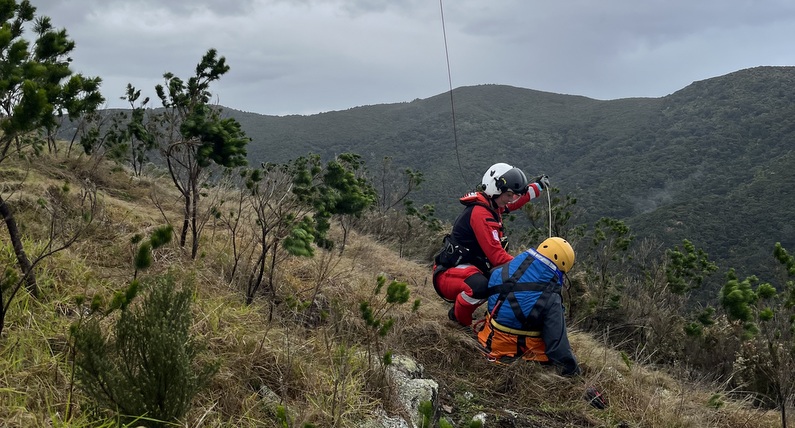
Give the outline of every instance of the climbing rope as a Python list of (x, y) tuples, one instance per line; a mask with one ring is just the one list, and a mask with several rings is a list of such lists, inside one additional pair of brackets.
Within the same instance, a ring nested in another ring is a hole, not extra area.
[(459, 154), (455, 111), (455, 106), (453, 96), (453, 88), (452, 84), (448, 45), (445, 25), (443, 1), (439, 0), (440, 8), (440, 12), (441, 22), (444, 40), (445, 54), (446, 59), (449, 89), (451, 109), (452, 123), (455, 150), (459, 171), (464, 182), (468, 181), (464, 174)]
[(551, 191), (550, 187), (552, 186), (547, 186), (546, 192), (547, 196), (548, 204), (549, 229), (549, 236), (547, 237), (552, 237), (552, 223), (553, 219), (552, 214), (551, 195)]

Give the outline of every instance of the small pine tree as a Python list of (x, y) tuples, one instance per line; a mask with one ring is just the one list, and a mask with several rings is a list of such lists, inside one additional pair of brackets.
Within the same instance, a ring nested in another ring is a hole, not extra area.
[(124, 307), (115, 326), (115, 335), (106, 337), (97, 318), (73, 327), (76, 376), (82, 389), (98, 408), (116, 414), (121, 418), (144, 416), (155, 425), (163, 425), (183, 417), (188, 410), (192, 399), (209, 381), (219, 367), (214, 364), (201, 365), (196, 362), (201, 347), (189, 332), (192, 322), (191, 305), (192, 289), (177, 290), (172, 276), (166, 276), (151, 283), (148, 293), (140, 306), (130, 305)]
[(165, 245), (171, 241), (173, 230), (172, 226), (166, 225), (158, 228), (152, 232), (149, 240), (141, 242), (143, 236), (136, 234), (130, 242), (134, 245), (140, 243), (133, 260), (134, 272), (133, 281), (137, 278), (140, 271), (147, 269), (151, 266), (154, 260), (152, 251)]
[[(361, 301), (359, 307), (361, 316), (368, 328), (367, 347), (368, 363), (372, 363), (372, 356), (383, 348), (381, 340), (393, 329), (395, 320), (390, 314), (390, 310), (394, 307), (408, 302), (410, 294), (407, 283), (393, 280), (387, 285), (387, 278), (382, 275), (378, 275), (372, 298), (367, 301)], [(391, 352), (385, 351), (381, 358), (383, 368), (391, 363)], [(416, 300), (412, 307), (413, 312), (418, 309), (420, 302)], [(386, 285), (386, 295), (379, 294)]]
[(726, 311), (728, 319), (734, 323), (738, 337), (745, 343), (741, 352), (746, 358), (740, 366), (740, 373), (751, 377), (746, 382), (751, 384), (751, 388), (762, 394), (770, 402), (778, 406), (781, 412), (782, 426), (787, 427), (787, 405), (795, 394), (795, 372), (791, 369), (795, 364), (795, 279), (795, 257), (791, 256), (780, 243), (776, 243), (773, 253), (774, 257), (782, 266), (777, 287), (770, 283), (761, 283), (753, 287), (760, 281), (755, 276), (749, 277), (741, 282), (731, 269), (719, 297), (721, 305)]
[(717, 265), (708, 259), (707, 253), (701, 249), (697, 249), (690, 241), (685, 239), (683, 242), (683, 249), (676, 248), (667, 250), (666, 254), (671, 262), (666, 267), (666, 276), (669, 288), (672, 293), (682, 295), (701, 286), (705, 277), (717, 270)]

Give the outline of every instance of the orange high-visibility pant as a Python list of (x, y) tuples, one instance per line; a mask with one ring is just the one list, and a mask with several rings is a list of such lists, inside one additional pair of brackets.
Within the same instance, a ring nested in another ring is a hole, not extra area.
[(545, 345), (542, 339), (540, 338), (541, 332), (524, 332), (516, 330), (514, 333), (500, 330), (500, 326), (494, 322), (489, 313), (485, 320), (483, 328), (478, 334), (478, 341), (489, 360), (498, 362), (503, 359), (512, 359), (521, 357), (526, 360), (544, 363), (548, 362), (549, 360), (545, 352)]

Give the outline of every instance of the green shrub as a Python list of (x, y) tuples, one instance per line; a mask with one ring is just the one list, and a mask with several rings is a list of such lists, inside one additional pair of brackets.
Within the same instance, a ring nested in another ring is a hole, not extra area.
[(107, 336), (103, 333), (100, 320), (96, 318), (73, 328), (75, 351), (75, 374), (81, 388), (98, 408), (117, 414), (119, 418), (142, 416), (159, 424), (174, 421), (185, 415), (195, 394), (203, 388), (218, 369), (216, 364), (201, 365), (196, 362), (200, 349), (197, 342), (189, 333), (192, 322), (191, 305), (192, 291), (188, 289), (177, 290), (172, 276), (166, 276), (151, 282), (147, 295), (141, 304), (125, 306), (115, 326), (114, 334)]

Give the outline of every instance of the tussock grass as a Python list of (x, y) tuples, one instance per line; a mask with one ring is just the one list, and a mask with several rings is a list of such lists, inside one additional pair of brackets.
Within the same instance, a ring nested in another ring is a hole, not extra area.
[[(229, 279), (232, 259), (227, 230), (208, 221), (196, 261), (174, 243), (154, 251), (154, 265), (141, 275), (154, 276), (167, 272), (195, 286), (193, 331), (206, 342), (205, 359), (222, 362), (209, 388), (200, 393), (180, 427), (249, 427), (278, 426), (277, 407), (284, 406), (292, 428), (309, 422), (321, 427), (358, 427), (380, 408), (396, 411), (386, 394), (391, 386), (368, 369), (366, 331), (358, 304), (372, 298), (377, 274), (408, 283), (412, 300), (421, 299), (420, 310), (411, 313), (409, 304), (395, 308), (390, 314), (396, 319), (394, 330), (382, 339), (381, 349), (415, 358), (440, 385), (439, 413), (462, 427), (479, 411), (490, 415), (486, 426), (605, 427), (778, 427), (778, 413), (760, 411), (721, 392), (721, 386), (704, 382), (685, 382), (659, 368), (628, 359), (590, 335), (572, 331), (571, 342), (586, 374), (576, 379), (561, 378), (547, 368), (524, 362), (502, 367), (483, 359), (473, 336), (447, 321), (448, 304), (437, 297), (430, 282), (430, 266), (403, 259), (370, 237), (351, 232), (344, 252), (317, 250), (315, 258), (283, 258), (274, 276), (274, 290), (262, 290), (252, 305), (245, 306), (242, 282)], [(38, 271), (42, 292), (38, 300), (20, 292), (11, 305), (0, 345), (0, 418), (7, 427), (113, 426), (113, 421), (92, 421), (89, 400), (71, 382), (69, 327), (84, 315), (75, 303), (75, 296), (110, 295), (126, 286), (132, 278), (133, 236), (167, 223), (181, 224), (178, 200), (165, 177), (131, 178), (124, 170), (102, 163), (95, 167), (77, 159), (46, 158), (33, 167), (6, 165), (0, 172), (8, 190), (10, 181), (25, 178), (11, 200), (29, 239), (27, 248), (35, 249), (45, 237), (35, 202), (47, 188), (89, 179), (98, 187), (102, 208), (88, 235), (69, 249), (45, 261)], [(611, 405), (604, 411), (591, 408), (582, 398), (586, 385), (599, 385)], [(14, 267), (14, 257), (4, 236), (0, 262)], [(334, 227), (330, 238), (338, 242), (342, 231)], [(158, 193), (159, 209), (152, 201), (151, 194)]]

